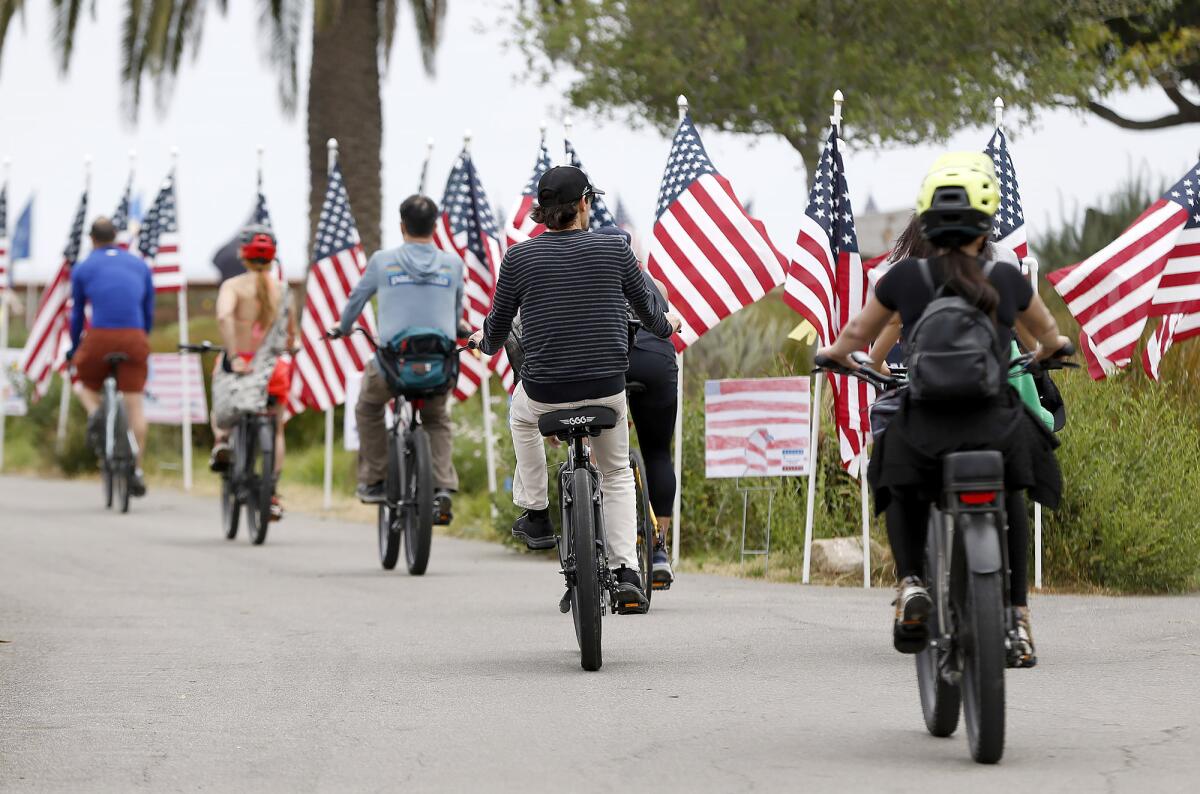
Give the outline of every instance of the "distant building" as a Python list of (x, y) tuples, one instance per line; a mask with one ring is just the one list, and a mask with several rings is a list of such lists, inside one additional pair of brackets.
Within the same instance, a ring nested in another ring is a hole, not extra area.
[(873, 197), (868, 197), (864, 212), (856, 215), (855, 224), (861, 256), (865, 260), (877, 256), (890, 250), (896, 238), (908, 223), (912, 213), (911, 209), (903, 209), (887, 211), (879, 211)]

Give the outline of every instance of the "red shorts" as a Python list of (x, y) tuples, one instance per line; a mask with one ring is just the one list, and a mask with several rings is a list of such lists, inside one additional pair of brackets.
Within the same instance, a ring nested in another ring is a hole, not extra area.
[(148, 358), (150, 350), (146, 334), (142, 329), (89, 328), (86, 332), (73, 358), (74, 368), (79, 379), (88, 390), (99, 391), (103, 388), (103, 382), (111, 370), (110, 364), (104, 360), (106, 356), (113, 353), (124, 353), (128, 358), (117, 367), (117, 387), (119, 391), (129, 393), (143, 392), (148, 373)]
[[(286, 404), (290, 393), (292, 373), (292, 364), (281, 357), (276, 360), (274, 369), (268, 382), (267, 391), (268, 395), (275, 397), (280, 404)], [(241, 352), (237, 354), (244, 362), (248, 363), (253, 359), (254, 353)]]

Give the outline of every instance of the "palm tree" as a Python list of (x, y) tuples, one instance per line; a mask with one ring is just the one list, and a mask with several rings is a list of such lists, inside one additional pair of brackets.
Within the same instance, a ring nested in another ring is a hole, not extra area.
[[(310, 180), (310, 228), (315, 226), (326, 186), (326, 139), (336, 137), (341, 145), (341, 163), (366, 251), (376, 250), (380, 241), (382, 109), (380, 91), (381, 67), (386, 68), (400, 16), (400, 0), (259, 0), (262, 29), (270, 35), (268, 56), (278, 72), (280, 101), (287, 111), (295, 112), (298, 94), (298, 47), (304, 14), (310, 9), (313, 16), (312, 52), (307, 103)], [(127, 116), (135, 122), (142, 102), (144, 82), (153, 81), (160, 111), (169, 103), (173, 81), (189, 48), (194, 53), (202, 39), (203, 23), (209, 0), (126, 0), (123, 21), (121, 78)], [(409, 0), (426, 73), (433, 74), (434, 60), (447, 0)], [(80, 20), (94, 6), (86, 0), (50, 0), (55, 17), (55, 39), (60, 51), (60, 69), (67, 73)], [(0, 0), (0, 55), (11, 19), (22, 10), (26, 0)], [(224, 14), (229, 0), (210, 0)]]

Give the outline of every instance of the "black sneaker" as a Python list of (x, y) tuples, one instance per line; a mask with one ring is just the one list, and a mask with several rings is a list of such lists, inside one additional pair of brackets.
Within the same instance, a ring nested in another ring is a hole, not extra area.
[(640, 577), (637, 571), (623, 565), (612, 571), (616, 581), (614, 592), (617, 614), (645, 614), (649, 608), (649, 603), (644, 594)]
[(925, 649), (929, 639), (928, 618), (932, 611), (932, 600), (922, 581), (917, 576), (909, 576), (899, 583), (896, 601), (893, 602), (896, 608), (893, 634), (894, 646), (900, 653), (915, 654)]
[(452, 500), (451, 491), (444, 489), (436, 491), (433, 501), (433, 508), (434, 516), (433, 523), (437, 525), (449, 525), (453, 519), (452, 506)]
[(359, 483), (356, 490), (356, 494), (360, 501), (366, 504), (380, 504), (386, 502), (385, 484), (381, 481), (370, 484)]
[(512, 527), (512, 534), (514, 538), (524, 541), (529, 550), (547, 550), (556, 547), (556, 540), (550, 519), (548, 509), (538, 511), (526, 510), (514, 523)]
[(209, 467), (211, 471), (218, 473), (224, 472), (229, 468), (232, 456), (232, 450), (228, 443), (224, 442), (220, 442), (214, 445), (210, 456)]
[(144, 475), (141, 469), (137, 469), (130, 475), (129, 484), (129, 495), (135, 497), (143, 497), (146, 493), (146, 485), (144, 479)]

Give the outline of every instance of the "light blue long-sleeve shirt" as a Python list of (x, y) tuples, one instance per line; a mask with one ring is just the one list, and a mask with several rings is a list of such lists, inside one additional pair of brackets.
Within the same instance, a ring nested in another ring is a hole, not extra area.
[(379, 296), (377, 318), (381, 343), (387, 343), (407, 328), (432, 328), (443, 332), (451, 339), (455, 339), (463, 303), (463, 262), (458, 256), (442, 251), (431, 243), (407, 243), (398, 248), (379, 251), (372, 256), (362, 277), (351, 293), (339, 324), (343, 333), (349, 333), (369, 299), (375, 295)]

